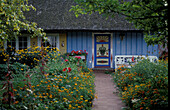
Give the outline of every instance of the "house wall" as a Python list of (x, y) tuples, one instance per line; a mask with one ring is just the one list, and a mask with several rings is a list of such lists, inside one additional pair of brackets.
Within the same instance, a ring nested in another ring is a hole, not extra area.
[(67, 52), (71, 52), (73, 50), (77, 51), (80, 50), (84, 50), (82, 51), (86, 50), (88, 53), (87, 58), (86, 62), (87, 60), (87, 66), (90, 68), (92, 68), (92, 32), (68, 32), (67, 35)]
[[(67, 51), (67, 38), (65, 33), (61, 33), (63, 34), (59, 34), (59, 47), (61, 54), (68, 52)], [(62, 46), (61, 43), (65, 44)]]
[[(143, 33), (139, 32), (126, 32), (123, 40), (121, 40), (119, 36), (120, 32), (112, 32), (112, 45), (113, 63), (113, 68), (115, 68), (115, 63), (114, 61), (115, 55), (149, 55), (159, 56), (158, 49), (158, 45), (152, 46), (148, 46), (147, 48), (147, 45), (144, 40), (144, 36)], [(85, 50), (88, 52), (87, 59), (87, 66), (90, 68), (92, 68), (92, 32), (68, 32), (67, 35), (67, 52), (71, 52), (73, 50), (77, 51), (78, 50)]]
[[(123, 40), (121, 41), (120, 37), (119, 36), (120, 32), (114, 32), (113, 35), (113, 47), (112, 45), (113, 51), (113, 58), (114, 59), (115, 59), (115, 55), (138, 55), (153, 56), (151, 55), (159, 57), (159, 54), (158, 45), (152, 46), (147, 46), (146, 42), (145, 42), (143, 33), (139, 32), (129, 32), (125, 33), (125, 36)], [(114, 67), (115, 63), (114, 60), (113, 60), (113, 65)]]
[(34, 46), (38, 46), (38, 39), (39, 38), (35, 37), (30, 39), (30, 43), (32, 47)]

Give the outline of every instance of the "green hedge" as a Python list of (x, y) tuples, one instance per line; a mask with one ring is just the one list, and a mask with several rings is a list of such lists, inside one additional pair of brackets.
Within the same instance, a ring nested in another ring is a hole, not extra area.
[(123, 66), (118, 68), (118, 69), (113, 75), (114, 82), (116, 83), (117, 87), (119, 87), (120, 93), (123, 101), (128, 105), (129, 109), (134, 110), (164, 110), (168, 109), (168, 62), (166, 61), (160, 61), (156, 63), (149, 62), (148, 60), (143, 60), (131, 68), (129, 69)]

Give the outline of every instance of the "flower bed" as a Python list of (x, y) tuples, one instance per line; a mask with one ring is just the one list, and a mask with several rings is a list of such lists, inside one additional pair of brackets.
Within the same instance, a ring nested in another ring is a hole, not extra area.
[[(86, 64), (81, 60), (80, 59), (67, 56), (63, 57), (57, 56), (59, 57), (50, 57), (47, 64), (43, 65), (37, 65), (33, 68), (26, 71), (21, 74), (12, 74), (12, 78), (13, 77), (10, 81), (11, 86), (9, 91), (6, 84), (4, 87), (3, 85), (3, 89), (2, 93), (4, 94), (0, 94), (0, 99), (1, 103), (0, 106), (4, 109), (39, 109), (57, 109), (61, 110), (68, 109), (90, 109), (92, 105), (92, 102), (94, 98), (94, 75), (92, 71), (86, 67)], [(11, 97), (10, 96), (11, 100), (9, 102), (9, 95), (6, 94), (9, 93)], [(4, 92), (7, 90), (9, 92)], [(10, 102), (10, 106), (9, 108), (9, 104)]]
[(164, 110), (168, 109), (168, 65), (167, 61), (161, 61), (157, 63), (153, 63), (148, 61), (149, 60), (145, 60), (141, 61), (130, 69), (127, 68), (123, 66), (118, 68), (118, 70), (114, 73), (113, 77), (114, 81), (119, 88), (122, 100), (128, 105), (129, 109), (138, 110)]

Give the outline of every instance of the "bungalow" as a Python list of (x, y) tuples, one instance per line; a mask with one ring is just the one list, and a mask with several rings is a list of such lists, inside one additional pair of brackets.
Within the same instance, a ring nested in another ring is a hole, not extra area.
[[(27, 19), (37, 23), (39, 27), (43, 28), (47, 34), (49, 41), (44, 44), (46, 46), (50, 44), (50, 48), (55, 47), (59, 48), (62, 54), (68, 52), (68, 53), (73, 50), (77, 51), (78, 50), (85, 50), (89, 53), (86, 57), (87, 65), (90, 68), (97, 68), (102, 67), (111, 68), (115, 68), (115, 64), (114, 59), (116, 55), (151, 55), (158, 56), (158, 45), (152, 46), (148, 46), (144, 40), (144, 35), (142, 31), (135, 28), (133, 24), (129, 23), (123, 16), (117, 15), (113, 18), (106, 19), (101, 15), (97, 13), (93, 13), (92, 15), (82, 15), (76, 18), (73, 12), (69, 12), (72, 5), (75, 5), (74, 0), (30, 0), (29, 3), (36, 7), (36, 11), (31, 11), (26, 14)], [(12, 46), (16, 46), (17, 49), (21, 49), (26, 48), (30, 46), (40, 46), (41, 44), (40, 38), (31, 38), (27, 36), (23, 36), (14, 41), (10, 42)]]

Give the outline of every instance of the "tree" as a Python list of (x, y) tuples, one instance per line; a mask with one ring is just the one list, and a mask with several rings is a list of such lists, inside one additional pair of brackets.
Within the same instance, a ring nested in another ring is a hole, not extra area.
[(2, 41), (10, 40), (21, 34), (21, 31), (24, 30), (30, 33), (32, 33), (32, 36), (44, 37), (45, 35), (45, 34), (41, 28), (38, 28), (36, 23), (27, 21), (24, 15), (24, 12), (32, 10), (37, 10), (33, 6), (28, 4), (28, 0), (1, 0), (0, 3), (0, 43), (4, 42)]
[(103, 14), (105, 16), (110, 16), (114, 17), (115, 14), (119, 14), (121, 16), (125, 16), (126, 19), (130, 22), (134, 24), (137, 29), (143, 30), (143, 31), (145, 34), (145, 40), (148, 45), (161, 44), (165, 45), (168, 41), (168, 0), (75, 0), (75, 2), (79, 5), (73, 6), (72, 5), (72, 9), (69, 11), (74, 11), (76, 16), (78, 17), (80, 13), (81, 14), (90, 14), (94, 12), (99, 12), (99, 14)]

